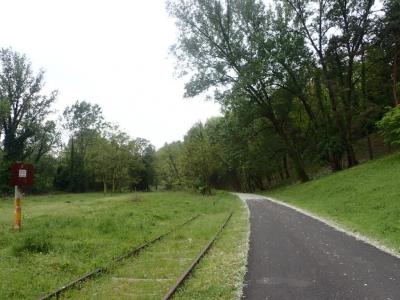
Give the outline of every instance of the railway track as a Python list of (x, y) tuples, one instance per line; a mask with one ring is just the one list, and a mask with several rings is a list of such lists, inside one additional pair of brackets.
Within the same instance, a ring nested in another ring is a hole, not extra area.
[[(106, 273), (112, 269), (117, 268), (116, 264), (124, 260), (142, 253), (146, 253), (146, 248), (155, 244), (173, 233), (185, 228), (188, 224), (200, 218), (198, 214), (183, 223), (143, 244), (124, 254), (112, 260), (106, 265), (96, 269), (47, 294), (44, 296), (39, 298), (40, 300), (55, 299), (53, 298), (59, 299), (62, 295), (68, 291), (72, 291), (78, 287), (82, 287), (84, 283), (98, 277), (102, 274)], [(176, 292), (190, 276), (190, 275), (215, 242), (229, 221), (232, 215), (232, 211), (224, 220), (214, 235), (206, 244), (191, 262), (190, 266), (181, 274), (179, 276), (178, 280), (172, 279), (149, 279), (152, 280), (156, 280), (167, 283), (164, 284), (169, 284), (170, 280), (175, 282), (169, 289), (166, 295), (161, 299), (166, 300), (171, 299)], [(146, 281), (146, 279), (126, 278), (127, 281)], [(120, 279), (114, 277), (111, 279)]]
[(46, 300), (54, 298), (58, 299), (61, 294), (67, 290), (71, 289), (84, 282), (98, 275), (107, 271), (110, 267), (110, 266), (127, 258), (131, 256), (137, 255), (146, 248), (170, 234), (175, 230), (180, 227), (184, 226), (193, 221), (199, 217), (199, 215), (196, 215), (183, 223), (168, 231), (135, 248), (132, 250), (114, 259), (106, 265), (98, 268), (82, 276), (55, 290), (38, 299), (41, 300)]
[(231, 212), (222, 224), (217, 232), (214, 236), (207, 244), (193, 261), (187, 270), (185, 270), (174, 285), (170, 289), (167, 293), (162, 299), (163, 300), (167, 300), (171, 299), (178, 289), (182, 286), (185, 281), (190, 275), (203, 257), (205, 256), (217, 239), (218, 237), (229, 221), (233, 213), (234, 212)]

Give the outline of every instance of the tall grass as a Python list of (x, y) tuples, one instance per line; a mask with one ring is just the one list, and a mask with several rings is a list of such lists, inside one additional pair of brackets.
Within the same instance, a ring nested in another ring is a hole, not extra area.
[(128, 194), (113, 196), (105, 196), (101, 194), (85, 194), (27, 197), (23, 204), (23, 228), (21, 232), (12, 231), (13, 209), (13, 201), (0, 201), (0, 299), (34, 299), (93, 269), (98, 267), (157, 235), (165, 232), (196, 214), (216, 214), (228, 211), (237, 204), (237, 200), (228, 194), (220, 193), (211, 197), (203, 197), (198, 195), (178, 192), (166, 193), (145, 193), (136, 195)]

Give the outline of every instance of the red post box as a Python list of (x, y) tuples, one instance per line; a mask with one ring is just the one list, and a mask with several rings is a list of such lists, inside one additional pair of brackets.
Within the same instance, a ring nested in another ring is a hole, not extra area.
[(33, 165), (31, 164), (19, 163), (13, 163), (11, 167), (11, 185), (14, 186), (21, 186), (32, 185), (33, 181), (34, 173)]

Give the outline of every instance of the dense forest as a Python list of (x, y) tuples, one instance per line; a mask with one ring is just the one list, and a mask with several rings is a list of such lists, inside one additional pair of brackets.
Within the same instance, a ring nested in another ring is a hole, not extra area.
[[(176, 21), (180, 36), (172, 49), (183, 77), (188, 77), (184, 92), (187, 97), (208, 93), (222, 105), (224, 116), (193, 127), (186, 136), (184, 142), (167, 145), (159, 151), (159, 155), (169, 157), (171, 166), (164, 171), (173, 179), (188, 178), (209, 190), (211, 186), (229, 186), (243, 190), (262, 189), (286, 180), (291, 177), (304, 182), (327, 167), (334, 172), (357, 165), (361, 159), (373, 159), (375, 150), (383, 151), (381, 145), (374, 150), (374, 144), (380, 144), (376, 132), (382, 132), (388, 145), (399, 143), (399, 88), (398, 67), (400, 60), (400, 1), (346, 0), (321, 0), (317, 1), (289, 0), (275, 1), (273, 6), (267, 6), (264, 1), (246, 0), (242, 1), (170, 0), (167, 7), (170, 14)], [(175, 170), (180, 163), (181, 175)]]
[(14, 161), (32, 162), (35, 166), (36, 176), (31, 192), (67, 191), (76, 192), (93, 191), (116, 192), (133, 190), (193, 188), (207, 195), (214, 188), (226, 188), (249, 191), (266, 188), (288, 181), (306, 181), (327, 171), (334, 172), (357, 165), (361, 161), (392, 150), (393, 145), (400, 143), (400, 82), (398, 72), (400, 60), (400, 0), (388, 0), (383, 3), (371, 0), (280, 0), (269, 6), (262, 1), (252, 0), (171, 0), (166, 2), (169, 14), (175, 19), (178, 32), (177, 42), (171, 48), (181, 75), (186, 78), (185, 97), (207, 95), (222, 105), (223, 116), (210, 119), (204, 124), (196, 123), (187, 133), (184, 140), (168, 144), (156, 151), (149, 141), (139, 138), (133, 139), (114, 125), (105, 121), (100, 106), (84, 101), (78, 101), (65, 109), (59, 121), (51, 121), (52, 105), (58, 95), (56, 91), (46, 95), (42, 93), (44, 72), (34, 73), (27, 57), (11, 49), (2, 49), (0, 53), (0, 163), (1, 189), (4, 194), (9, 191), (9, 166)]

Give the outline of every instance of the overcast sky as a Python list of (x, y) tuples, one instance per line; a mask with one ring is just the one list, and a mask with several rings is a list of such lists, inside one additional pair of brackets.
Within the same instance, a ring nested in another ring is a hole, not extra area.
[(181, 139), (191, 125), (200, 120), (204, 121), (211, 116), (219, 115), (219, 105), (209, 101), (204, 101), (205, 97), (190, 99), (183, 99), (183, 79), (177, 79), (174, 75), (174, 58), (169, 55), (168, 49), (174, 42), (176, 35), (174, 21), (166, 13), (164, 0), (115, 0), (111, 1), (87, 0), (6, 0), (1, 0), (2, 13), (0, 20), (0, 47), (11, 47), (15, 50), (26, 54), (31, 59), (34, 69), (43, 68), (45, 72), (46, 90), (59, 89), (59, 96), (55, 107), (60, 114), (65, 107), (72, 104), (77, 100), (84, 100), (101, 105), (107, 120), (118, 124), (133, 137), (142, 137), (150, 140), (157, 148), (167, 142)]

